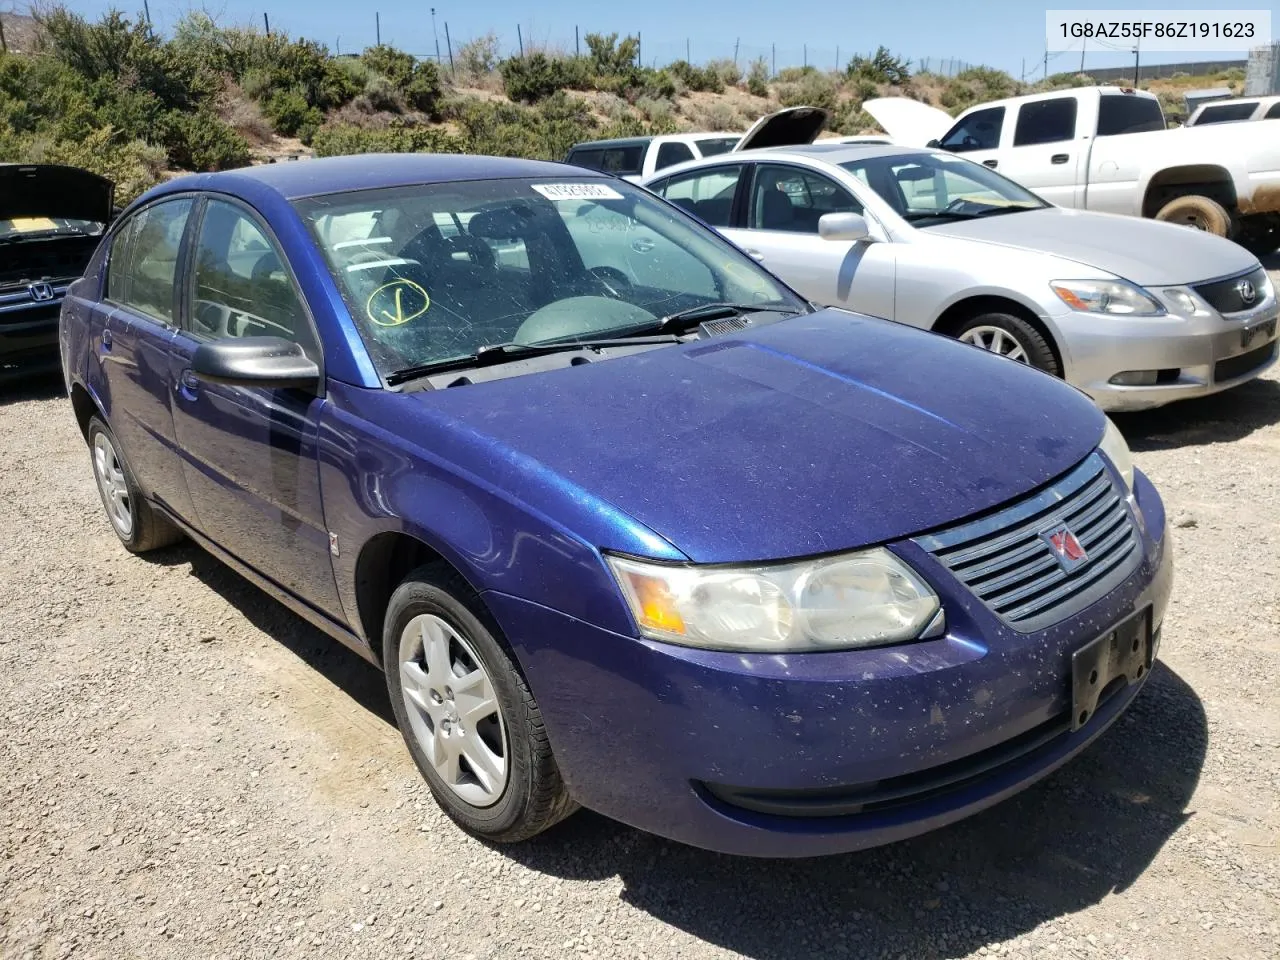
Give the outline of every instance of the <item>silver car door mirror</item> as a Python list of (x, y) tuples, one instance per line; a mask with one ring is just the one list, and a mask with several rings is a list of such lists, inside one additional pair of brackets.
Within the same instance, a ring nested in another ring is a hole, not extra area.
[(849, 212), (823, 214), (818, 221), (818, 233), (823, 240), (846, 242), (868, 240), (872, 239), (867, 221), (861, 214)]

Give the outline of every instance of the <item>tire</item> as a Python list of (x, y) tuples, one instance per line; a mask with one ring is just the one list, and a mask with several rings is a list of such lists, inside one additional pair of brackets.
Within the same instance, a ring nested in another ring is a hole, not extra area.
[(90, 417), (87, 434), (92, 466), (96, 485), (111, 527), (127, 550), (139, 554), (171, 545), (183, 539), (182, 532), (155, 510), (142, 494), (120, 446), (113, 433), (99, 416)]
[(1155, 219), (1179, 225), (1187, 226), (1225, 238), (1230, 235), (1232, 226), (1231, 216), (1223, 206), (1213, 199), (1200, 195), (1188, 194), (1173, 199), (1160, 208), (1156, 214)]
[(1280, 248), (1280, 227), (1272, 226), (1252, 227), (1246, 224), (1236, 238), (1236, 242), (1257, 257), (1262, 258), (1270, 255)]
[[(470, 587), (454, 572), (437, 564), (414, 570), (391, 596), (385, 619), (383, 651), (388, 688), (396, 720), (410, 752), (439, 806), (464, 830), (491, 842), (512, 843), (525, 840), (552, 826), (578, 809), (562, 781), (535, 699), (499, 631)], [(448, 650), (448, 662), (437, 656), (432, 670), (432, 651)], [(500, 780), (493, 772), (501, 765)]]
[(1001, 312), (983, 312), (967, 319), (956, 328), (953, 334), (956, 339), (1030, 365), (1058, 377), (1062, 375), (1061, 367), (1047, 339), (1035, 326), (1017, 315)]

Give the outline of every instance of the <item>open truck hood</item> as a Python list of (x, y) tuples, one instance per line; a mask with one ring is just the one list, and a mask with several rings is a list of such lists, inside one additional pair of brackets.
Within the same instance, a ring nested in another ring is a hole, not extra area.
[(800, 106), (781, 110), (763, 117), (754, 124), (740, 140), (731, 152), (755, 149), (794, 146), (812, 143), (825, 126), (830, 117), (829, 112), (821, 108)]
[(922, 147), (943, 136), (954, 123), (954, 118), (939, 109), (906, 97), (890, 97), (867, 100), (862, 105), (863, 109), (872, 116), (898, 145)]
[(38, 164), (0, 164), (0, 221), (30, 218), (55, 218), (91, 221), (106, 224), (112, 220), (114, 182), (89, 171), (70, 166)]

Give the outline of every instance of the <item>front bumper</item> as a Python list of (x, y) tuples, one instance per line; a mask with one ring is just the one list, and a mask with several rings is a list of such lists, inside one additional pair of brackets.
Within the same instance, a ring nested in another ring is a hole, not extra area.
[[(1162, 623), (1173, 576), (1163, 506), (1150, 483), (1139, 473), (1134, 493), (1146, 520), (1140, 567), (1119, 587), (1074, 617), (1037, 633), (1020, 635), (998, 619), (924, 551), (905, 543), (894, 547), (934, 584), (943, 600), (949, 626), (945, 638), (871, 650), (766, 656), (695, 650), (621, 636), (505, 594), (486, 594), (486, 600), (512, 643), (540, 705), (562, 774), (576, 800), (600, 813), (680, 842), (728, 853), (770, 857), (812, 856), (850, 851), (903, 839), (967, 817), (1023, 789), (1061, 765), (1101, 734), (1137, 694), (1146, 677), (1123, 687), (1074, 733), (1060, 723), (1070, 712), (1070, 665), (1072, 652), (1138, 611), (1149, 609), (1154, 630)], [(737, 791), (813, 793), (887, 781), (904, 782), (974, 763), (974, 776), (950, 778), (947, 787), (863, 812), (832, 816), (787, 816), (753, 810), (725, 800), (724, 784)], [(986, 763), (1004, 751), (1005, 763)]]
[(60, 309), (67, 290), (67, 284), (48, 287), (51, 299), (36, 301), (25, 287), (17, 291), (10, 291), (0, 294), (0, 363), (14, 363), (37, 359), (56, 361), (58, 346), (58, 326)]
[[(1189, 320), (1175, 316), (1128, 319), (1078, 313), (1053, 318), (1067, 361), (1066, 379), (1089, 395), (1106, 411), (1135, 411), (1159, 406), (1173, 401), (1209, 395), (1255, 379), (1277, 362), (1278, 301), (1273, 297), (1252, 311), (1227, 317), (1218, 314)], [(1131, 371), (1162, 371), (1158, 384), (1133, 386), (1111, 383), (1113, 376)]]

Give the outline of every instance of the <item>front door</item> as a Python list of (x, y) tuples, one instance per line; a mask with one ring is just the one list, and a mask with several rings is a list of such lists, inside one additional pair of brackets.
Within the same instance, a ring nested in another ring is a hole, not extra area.
[(1082, 206), (1084, 162), (1088, 154), (1088, 140), (1076, 140), (1078, 100), (1073, 96), (1064, 96), (1024, 103), (1017, 110), (1011, 145), (1001, 152), (1002, 162), (999, 172), (1054, 204), (1066, 207)]
[(864, 241), (831, 241), (820, 238), (817, 221), (826, 213), (849, 212), (866, 215), (862, 204), (844, 187), (817, 171), (786, 164), (763, 163), (756, 165), (745, 211), (746, 228), (725, 229), (721, 232), (808, 299), (823, 306), (838, 306), (887, 319), (894, 319), (895, 251), (891, 243)]
[(317, 424), (324, 399), (309, 392), (216, 384), (197, 379), (190, 370), (193, 353), (202, 342), (230, 337), (277, 336), (299, 342), (319, 363), (321, 359), (311, 321), (279, 248), (253, 212), (229, 201), (208, 200), (194, 236), (180, 329), (172, 341), (170, 370), (175, 431), (184, 460), (184, 471), (200, 531), (244, 563), (332, 617), (342, 616), (334, 582), (320, 492), (317, 452)]

